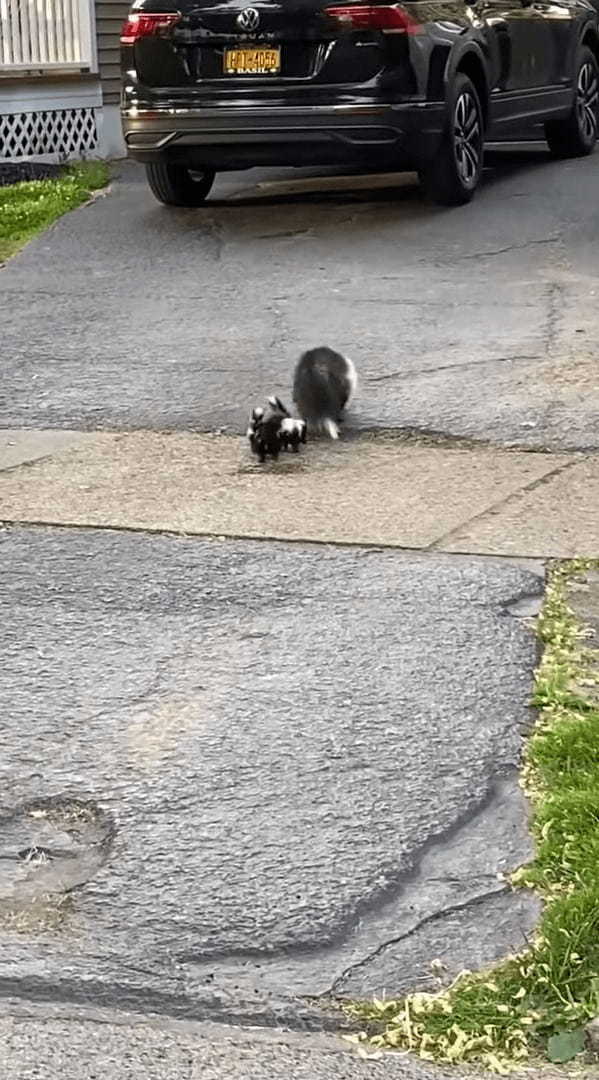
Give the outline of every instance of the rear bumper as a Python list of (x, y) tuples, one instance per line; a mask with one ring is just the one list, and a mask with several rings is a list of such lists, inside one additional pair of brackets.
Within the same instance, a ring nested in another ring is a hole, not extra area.
[(412, 102), (396, 104), (366, 104), (300, 107), (289, 106), (147, 109), (128, 107), (121, 110), (124, 138), (132, 157), (147, 162), (166, 155), (217, 168), (242, 168), (254, 164), (280, 164), (303, 165), (379, 159), (417, 165), (434, 155), (443, 128), (445, 113), (443, 102)]

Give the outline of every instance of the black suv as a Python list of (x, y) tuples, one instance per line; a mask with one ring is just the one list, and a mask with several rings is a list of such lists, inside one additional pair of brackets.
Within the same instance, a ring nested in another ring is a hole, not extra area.
[(437, 0), (402, 4), (326, 3), (321, 0), (261, 0), (249, 7), (239, 0), (136, 0), (122, 29), (122, 117), (125, 139), (131, 156), (145, 163), (153, 195), (167, 205), (198, 206), (207, 196), (217, 171), (264, 165), (345, 165), (369, 168), (417, 169), (432, 199), (446, 205), (468, 202), (481, 177), (484, 140), (505, 141), (524, 125), (544, 124), (546, 140), (555, 155), (573, 156), (591, 153), (597, 137), (599, 65), (598, 15), (587, 0)]

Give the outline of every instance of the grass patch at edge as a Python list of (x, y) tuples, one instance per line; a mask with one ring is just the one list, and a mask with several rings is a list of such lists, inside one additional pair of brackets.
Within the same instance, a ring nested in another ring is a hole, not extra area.
[(64, 173), (58, 178), (20, 182), (0, 188), (0, 262), (4, 261), (15, 253), (34, 236), (49, 226), (64, 213), (79, 206), (87, 200), (93, 191), (105, 186), (109, 177), (109, 168), (104, 162), (90, 161), (65, 167)]
[(402, 999), (345, 1004), (346, 1012), (365, 1023), (365, 1031), (353, 1038), (365, 1049), (388, 1048), (410, 1050), (425, 1060), (478, 1063), (497, 1072), (506, 1072), (542, 1055), (557, 1063), (572, 1059), (583, 1047), (585, 1022), (599, 1014), (599, 704), (584, 696), (584, 686), (596, 683), (598, 651), (585, 648), (585, 633), (568, 606), (568, 586), (573, 579), (599, 564), (588, 560), (556, 564), (550, 573), (543, 609), (537, 621), (537, 633), (546, 648), (536, 674), (533, 703), (538, 709), (538, 719), (526, 749), (522, 781), (532, 805), (536, 854), (534, 860), (513, 875), (512, 886), (532, 888), (543, 898), (544, 910), (539, 930), (528, 948), (485, 973), (462, 972), (450, 987), (437, 993), (417, 993)]

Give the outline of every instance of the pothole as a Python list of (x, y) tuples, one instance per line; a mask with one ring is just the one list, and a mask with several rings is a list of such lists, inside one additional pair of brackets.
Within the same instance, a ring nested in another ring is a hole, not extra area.
[(525, 620), (532, 618), (536, 618), (540, 613), (543, 600), (543, 595), (541, 591), (539, 594), (527, 594), (506, 605), (506, 609), (509, 614), (517, 618)]
[(72, 908), (70, 894), (93, 878), (107, 860), (115, 833), (115, 826), (111, 816), (91, 801), (61, 796), (52, 796), (31, 801), (0, 817), (0, 927), (24, 931), (55, 928)]

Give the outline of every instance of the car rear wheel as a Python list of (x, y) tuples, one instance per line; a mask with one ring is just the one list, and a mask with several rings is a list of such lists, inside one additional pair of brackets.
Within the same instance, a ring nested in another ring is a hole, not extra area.
[(565, 119), (546, 122), (545, 135), (551, 151), (557, 157), (570, 157), (583, 156), (591, 153), (597, 140), (599, 107), (599, 66), (594, 55), (587, 46), (583, 46), (579, 52), (575, 83), (575, 96), (570, 114)]
[(434, 158), (420, 173), (420, 178), (427, 193), (435, 202), (444, 205), (460, 205), (471, 201), (480, 181), (483, 158), (483, 120), (481, 107), (477, 92), (472, 81), (460, 72), (455, 78), (448, 101), (448, 120), (439, 150)]
[(204, 202), (214, 183), (215, 173), (210, 170), (193, 171), (183, 164), (165, 161), (158, 161), (146, 164), (146, 174), (149, 185), (155, 197), (165, 205), (184, 207), (198, 207)]

